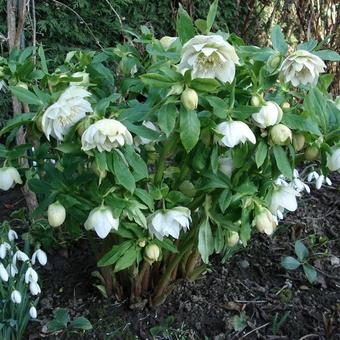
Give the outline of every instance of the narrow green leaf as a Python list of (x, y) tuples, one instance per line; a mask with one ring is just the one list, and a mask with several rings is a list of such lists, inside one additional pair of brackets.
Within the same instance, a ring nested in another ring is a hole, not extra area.
[(22, 114), (18, 114), (11, 119), (9, 119), (6, 123), (5, 127), (0, 130), (0, 136), (17, 127), (28, 123), (32, 123), (33, 122), (33, 118), (35, 115), (35, 113), (20, 113)]
[(136, 181), (138, 181), (147, 177), (148, 177), (148, 172), (147, 165), (139, 154), (137, 154), (132, 146), (126, 146), (124, 150), (124, 154), (126, 159), (130, 166), (133, 170), (133, 173)]
[(115, 263), (119, 258), (123, 254), (132, 246), (133, 242), (133, 241), (128, 240), (118, 245), (114, 245), (97, 263), (98, 267), (103, 267), (111, 265)]
[(115, 151), (112, 155), (113, 165), (114, 174), (116, 178), (118, 184), (119, 184), (126, 188), (128, 191), (133, 192), (135, 189), (135, 180), (127, 165), (120, 155), (116, 152)]
[(200, 122), (197, 116), (196, 111), (186, 111), (183, 107), (180, 112), (180, 138), (184, 147), (189, 153), (197, 143), (199, 139), (200, 131)]
[(208, 13), (206, 23), (207, 21), (207, 32), (209, 32), (212, 27), (215, 20), (216, 14), (217, 14), (218, 4), (218, 0), (215, 0), (210, 6), (209, 11)]
[(288, 45), (285, 40), (282, 32), (280, 26), (276, 25), (272, 28), (271, 36), (273, 48), (283, 54), (286, 54), (288, 50)]
[(174, 103), (168, 103), (170, 104), (163, 105), (159, 111), (158, 112), (158, 124), (161, 129), (166, 135), (168, 137), (171, 133), (173, 130), (175, 126), (178, 113), (176, 106)]
[(11, 86), (10, 89), (13, 95), (19, 99), (22, 103), (27, 104), (37, 105), (41, 105), (43, 104), (42, 102), (35, 94), (28, 90), (20, 86)]
[(340, 61), (340, 56), (337, 52), (330, 50), (320, 50), (318, 51), (313, 51), (313, 54), (317, 55), (319, 57), (324, 60), (329, 61)]
[(123, 254), (116, 263), (114, 270), (115, 273), (120, 271), (131, 266), (136, 260), (137, 258), (137, 253), (138, 251), (135, 245), (133, 245)]
[(44, 50), (42, 45), (40, 45), (38, 49), (38, 56), (39, 54), (42, 70), (46, 73), (48, 73), (48, 69), (45, 55)]
[(214, 240), (211, 229), (210, 223), (208, 218), (205, 218), (205, 219), (201, 224), (199, 227), (198, 244), (198, 248), (199, 252), (201, 255), (203, 262), (207, 264), (209, 261), (209, 256), (213, 253), (214, 249)]
[(149, 73), (141, 76), (141, 79), (144, 84), (154, 87), (163, 88), (167, 88), (172, 86), (175, 82), (174, 80), (166, 76), (156, 73)]
[(284, 176), (290, 179), (292, 178), (292, 169), (290, 164), (286, 153), (282, 147), (278, 145), (274, 145), (273, 148), (273, 150), (276, 162), (278, 168)]
[(267, 152), (268, 148), (266, 143), (262, 141), (258, 144), (255, 155), (255, 159), (257, 167), (258, 168), (260, 168), (264, 162), (267, 156)]
[(183, 8), (181, 4), (180, 4), (178, 10), (176, 24), (176, 28), (177, 34), (183, 44), (193, 37), (195, 35), (195, 31), (192, 20), (187, 11)]

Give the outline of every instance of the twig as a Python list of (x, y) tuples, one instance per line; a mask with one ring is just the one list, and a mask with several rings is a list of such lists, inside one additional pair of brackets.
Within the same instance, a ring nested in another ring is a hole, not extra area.
[(252, 330), (241, 337), (241, 339), (245, 338), (246, 337), (254, 332), (259, 330), (269, 325), (271, 323), (269, 322), (265, 324)]

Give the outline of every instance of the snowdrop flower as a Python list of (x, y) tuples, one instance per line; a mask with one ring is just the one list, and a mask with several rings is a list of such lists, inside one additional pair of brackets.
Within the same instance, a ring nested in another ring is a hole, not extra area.
[(10, 229), (8, 232), (8, 237), (9, 241), (14, 241), (12, 240), (18, 239), (18, 235), (17, 234), (14, 230)]
[(331, 180), (323, 175), (319, 175), (316, 171), (312, 171), (314, 172), (309, 173), (307, 178), (308, 182), (312, 182), (314, 179), (316, 183), (316, 189), (319, 190), (325, 182), (326, 183), (329, 185), (333, 185), (332, 184)]
[(109, 233), (113, 229), (117, 230), (119, 225), (119, 220), (113, 217), (111, 209), (105, 206), (101, 206), (92, 210), (89, 215), (84, 225), (86, 230), (92, 230), (94, 229), (98, 236), (102, 239), (106, 238)]
[(220, 35), (212, 35), (208, 36), (202, 35), (197, 35), (185, 43), (182, 49), (181, 61), (178, 67), (179, 71), (183, 74), (189, 69), (192, 70), (192, 79), (199, 78), (216, 78), (224, 83), (228, 82), (231, 83), (235, 76), (235, 64), (239, 64), (239, 59), (233, 46), (228, 43)]
[(35, 307), (33, 306), (31, 306), (29, 310), (29, 314), (32, 319), (36, 319), (37, 317), (37, 311)]
[(22, 250), (17, 250), (15, 254), (13, 256), (13, 264), (16, 264), (17, 259), (18, 260), (24, 262), (28, 261), (30, 260), (27, 254), (21, 251)]
[(25, 280), (26, 284), (27, 284), (31, 282), (38, 282), (38, 275), (37, 273), (33, 268), (29, 267), (26, 271), (25, 276)]
[(82, 80), (78, 81), (70, 82), (70, 85), (78, 86), (87, 87), (89, 83), (89, 74), (85, 72), (77, 72), (72, 74), (72, 78), (82, 78)]
[(20, 304), (22, 300), (21, 293), (17, 290), (13, 290), (11, 294), (11, 298), (12, 302), (16, 304)]
[(51, 136), (60, 141), (62, 141), (65, 134), (76, 124), (83, 118), (85, 117), (87, 112), (93, 112), (91, 105), (85, 98), (90, 96), (92, 94), (81, 87), (75, 86), (71, 86), (59, 97), (58, 101), (47, 108), (42, 117), (42, 129), (49, 141)]
[(168, 50), (171, 46), (178, 38), (176, 37), (165, 36), (163, 37), (159, 40), (160, 42), (160, 43), (165, 50)]
[(277, 221), (272, 214), (267, 208), (261, 207), (260, 209), (255, 216), (255, 218), (253, 222), (256, 226), (258, 231), (265, 234), (270, 235), (273, 233), (277, 226)]
[(293, 182), (292, 180), (291, 185), (297, 192), (301, 192), (305, 190), (308, 193), (310, 193), (310, 189), (308, 185), (303, 182), (299, 177), (299, 174), (297, 170), (295, 169), (294, 168), (293, 175)]
[(58, 201), (54, 203), (49, 205), (48, 210), (48, 220), (49, 224), (53, 227), (57, 227), (61, 226), (64, 222), (66, 218), (66, 211), (63, 205), (61, 204)]
[(328, 167), (330, 171), (340, 171), (340, 146), (336, 147), (333, 147), (332, 150), (331, 154), (327, 154), (327, 167)]
[(5, 242), (4, 242), (0, 244), (0, 258), (3, 259), (6, 257), (7, 251), (11, 249), (11, 247), (9, 243)]
[(31, 294), (35, 296), (36, 295), (40, 294), (41, 293), (41, 289), (38, 283), (33, 281), (31, 283), (30, 281), (29, 287)]
[(315, 179), (316, 181), (319, 177), (319, 174), (315, 171), (313, 171), (309, 173), (307, 177), (307, 181), (310, 182)]
[(271, 101), (267, 101), (260, 109), (260, 111), (256, 113), (252, 114), (252, 118), (256, 123), (256, 125), (263, 129), (273, 125), (277, 124), (281, 121), (283, 114), (282, 110), (278, 104), (276, 103)]
[(12, 263), (10, 263), (6, 268), (6, 269), (8, 273), (11, 277), (15, 277), (16, 275), (17, 273), (18, 275), (18, 270), (16, 266), (16, 264)]
[(42, 250), (40, 249), (38, 249), (33, 253), (31, 261), (33, 265), (36, 263), (36, 258), (40, 264), (40, 265), (45, 266), (47, 263), (47, 257), (46, 253)]
[(310, 84), (314, 86), (318, 83), (319, 74), (325, 71), (326, 66), (322, 59), (315, 55), (307, 51), (303, 50), (297, 50), (287, 57), (283, 62), (281, 66), (281, 73), (283, 77), (285, 82), (291, 82), (293, 86), (297, 86), (301, 84), (305, 85)]
[(275, 184), (279, 186), (289, 186), (289, 183), (286, 181), (284, 176), (282, 175), (281, 175), (274, 181), (274, 185)]
[(2, 263), (0, 263), (0, 277), (2, 281), (7, 282), (9, 278), (8, 272), (7, 271)]
[(99, 152), (108, 151), (109, 153), (112, 149), (123, 146), (125, 144), (131, 145), (133, 141), (132, 137), (129, 131), (123, 124), (118, 121), (114, 119), (101, 119), (88, 127), (83, 134), (81, 139), (82, 143), (82, 150), (87, 151), (92, 149), (97, 148)]
[(296, 198), (300, 194), (295, 190), (292, 187), (283, 185), (284, 186), (277, 186), (272, 195), (270, 206), (270, 210), (273, 214), (277, 214), (277, 211), (283, 212), (284, 210), (285, 209), (289, 211), (295, 211), (297, 208), (297, 202)]
[(219, 159), (219, 169), (221, 172), (229, 177), (231, 177), (233, 169), (232, 157), (222, 157), (220, 158)]
[(0, 168), (0, 189), (6, 191), (15, 186), (15, 184), (21, 184), (23, 183), (19, 173), (14, 167), (2, 167), (4, 168)]
[(216, 138), (219, 144), (225, 146), (232, 148), (237, 145), (241, 143), (245, 143), (247, 140), (254, 144), (256, 143), (256, 138), (254, 134), (247, 124), (240, 121), (230, 121), (228, 122), (223, 122), (217, 125), (215, 130), (218, 135)]
[[(155, 141), (148, 139), (144, 137), (138, 136), (136, 136), (135, 139), (135, 145), (137, 146), (142, 145), (146, 145), (151, 143)], [(143, 121), (142, 125), (146, 127), (151, 130), (155, 131), (156, 132), (160, 132), (159, 128), (153, 123), (149, 121)]]
[(7, 86), (6, 87), (6, 82), (4, 80), (0, 80), (0, 93), (1, 91), (5, 91), (5, 90)]
[(160, 240), (170, 235), (178, 240), (181, 229), (185, 231), (189, 229), (190, 224), (191, 220), (191, 214), (189, 209), (184, 207), (179, 206), (165, 211), (158, 211), (151, 215), (148, 219), (148, 227), (151, 234), (156, 236)]

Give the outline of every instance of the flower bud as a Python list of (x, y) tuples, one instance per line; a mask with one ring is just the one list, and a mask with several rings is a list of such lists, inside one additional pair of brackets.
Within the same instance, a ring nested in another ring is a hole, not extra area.
[(169, 92), (168, 92), (167, 96), (174, 95), (178, 95), (182, 93), (184, 88), (183, 84), (176, 84), (171, 87)]
[(92, 162), (91, 167), (91, 168), (96, 175), (101, 179), (102, 179), (106, 178), (107, 174), (107, 171), (105, 170), (100, 170), (97, 165), (96, 162)]
[(4, 78), (5, 75), (4, 70), (4, 69), (1, 65), (0, 68), (0, 79)]
[(13, 290), (11, 294), (11, 298), (12, 302), (16, 304), (20, 304), (22, 300), (21, 293), (17, 290)]
[(181, 102), (186, 109), (190, 111), (196, 109), (198, 105), (198, 96), (195, 90), (194, 90), (187, 88), (188, 89), (184, 90), (181, 96)]
[(284, 102), (282, 105), (282, 109), (286, 111), (287, 110), (289, 110), (291, 106), (289, 102)]
[(154, 262), (158, 260), (160, 256), (160, 251), (159, 247), (155, 244), (149, 244), (145, 249), (145, 259), (150, 265)]
[(82, 78), (82, 80), (70, 82), (70, 85), (82, 86), (86, 86), (88, 85), (90, 81), (89, 78), (89, 74), (85, 72), (77, 72), (73, 74), (72, 73), (72, 78)]
[(306, 160), (311, 161), (318, 159), (319, 155), (319, 149), (315, 146), (311, 146), (307, 147), (304, 153), (304, 156)]
[(253, 95), (251, 99), (251, 105), (257, 107), (261, 106), (263, 101), (263, 98), (259, 95)]
[(292, 141), (292, 131), (286, 126), (282, 124), (278, 124), (274, 126), (273, 126), (270, 131), (270, 136), (273, 143), (277, 145), (286, 145), (291, 143)]
[(15, 184), (21, 184), (23, 183), (20, 176), (19, 172), (13, 167), (2, 167), (4, 168), (0, 168), (0, 189), (6, 191), (13, 187), (14, 187)]
[(39, 131), (42, 132), (43, 132), (42, 123), (42, 115), (40, 115), (35, 121), (36, 126)]
[(274, 70), (279, 66), (281, 62), (281, 58), (279, 54), (275, 54), (273, 55), (268, 59), (267, 64), (270, 68)]
[(182, 182), (179, 187), (180, 191), (185, 195), (189, 197), (194, 197), (196, 193), (196, 190), (194, 186), (189, 180), (186, 180)]
[(234, 231), (230, 231), (229, 236), (227, 238), (227, 245), (230, 247), (232, 247), (236, 245), (239, 241), (239, 235), (238, 233)]
[(138, 242), (138, 246), (142, 248), (144, 248), (146, 245), (146, 241), (145, 240), (141, 240)]
[(37, 317), (37, 311), (35, 307), (33, 306), (31, 306), (29, 310), (29, 314), (32, 319), (36, 319)]
[(165, 50), (169, 49), (172, 44), (173, 44), (175, 40), (176, 42), (177, 37), (164, 36), (164, 38), (163, 36), (160, 40), (159, 39), (160, 43)]
[(28, 87), (26, 83), (22, 82), (18, 82), (16, 85), (17, 87), (21, 87), (27, 90), (28, 90)]
[(277, 224), (272, 214), (269, 210), (265, 208), (261, 208), (257, 214), (256, 213), (255, 220), (254, 219), (257, 228), (259, 232), (264, 233), (268, 234), (266, 235), (271, 235), (274, 231), (276, 228)]
[(302, 133), (298, 133), (293, 135), (293, 145), (296, 151), (301, 151), (303, 148), (305, 144), (305, 138), (303, 134)]
[(66, 211), (63, 205), (61, 205), (58, 201), (48, 206), (48, 220), (49, 224), (53, 227), (58, 227), (64, 223), (66, 216)]

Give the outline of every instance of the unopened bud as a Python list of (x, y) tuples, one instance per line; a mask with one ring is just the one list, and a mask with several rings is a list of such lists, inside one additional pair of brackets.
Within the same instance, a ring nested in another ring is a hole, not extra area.
[(270, 136), (273, 143), (277, 145), (286, 145), (291, 143), (292, 141), (292, 131), (286, 126), (282, 124), (278, 124), (274, 126), (273, 126), (270, 131)]
[(151, 245), (146, 246), (145, 251), (145, 260), (150, 263), (150, 265), (154, 262), (158, 260), (160, 256), (160, 251), (159, 247), (155, 244), (151, 244)]
[(24, 88), (24, 89), (28, 90), (28, 87), (26, 83), (22, 82), (19, 82), (15, 85), (18, 87)]
[(276, 54), (272, 55), (268, 60), (267, 63), (271, 69), (275, 70), (280, 64), (281, 63), (281, 59), (280, 55)]
[(107, 174), (107, 172), (108, 171), (99, 169), (95, 161), (91, 164), (91, 168), (96, 175), (101, 179), (102, 179), (106, 178)]
[(49, 224), (53, 227), (58, 227), (64, 223), (66, 216), (66, 211), (63, 205), (61, 205), (58, 201), (48, 206), (48, 220)]
[(185, 195), (189, 197), (194, 197), (196, 193), (196, 190), (194, 186), (189, 180), (184, 180), (179, 187), (180, 191)]
[(257, 107), (261, 106), (263, 102), (263, 98), (259, 95), (253, 95), (251, 99), (251, 105)]
[(282, 105), (282, 109), (285, 110), (289, 110), (291, 106), (289, 102), (284, 102)]
[(277, 224), (272, 214), (269, 210), (265, 208), (261, 208), (255, 217), (255, 223), (257, 228), (259, 232), (264, 233), (268, 235), (270, 235), (273, 233), (277, 226)]
[(306, 160), (311, 161), (318, 159), (319, 155), (319, 149), (315, 146), (311, 146), (307, 147), (304, 153), (304, 156)]
[(239, 241), (239, 235), (238, 233), (234, 231), (230, 231), (229, 236), (227, 238), (227, 245), (230, 247), (232, 247), (236, 245)]
[(145, 240), (141, 240), (138, 242), (138, 246), (142, 248), (144, 248), (146, 245), (146, 241)]
[(183, 84), (176, 84), (171, 87), (169, 92), (168, 92), (167, 96), (174, 95), (179, 95), (183, 92), (184, 86)]
[(177, 40), (177, 37), (176, 37), (165, 36), (160, 39), (160, 43), (165, 50), (169, 49), (172, 44)]
[(198, 105), (198, 96), (195, 90), (191, 89), (187, 88), (189, 89), (184, 90), (181, 96), (181, 102), (186, 109), (190, 111), (196, 109)]
[(305, 136), (303, 134), (299, 133), (293, 135), (293, 144), (296, 151), (301, 151), (303, 148), (305, 144)]

